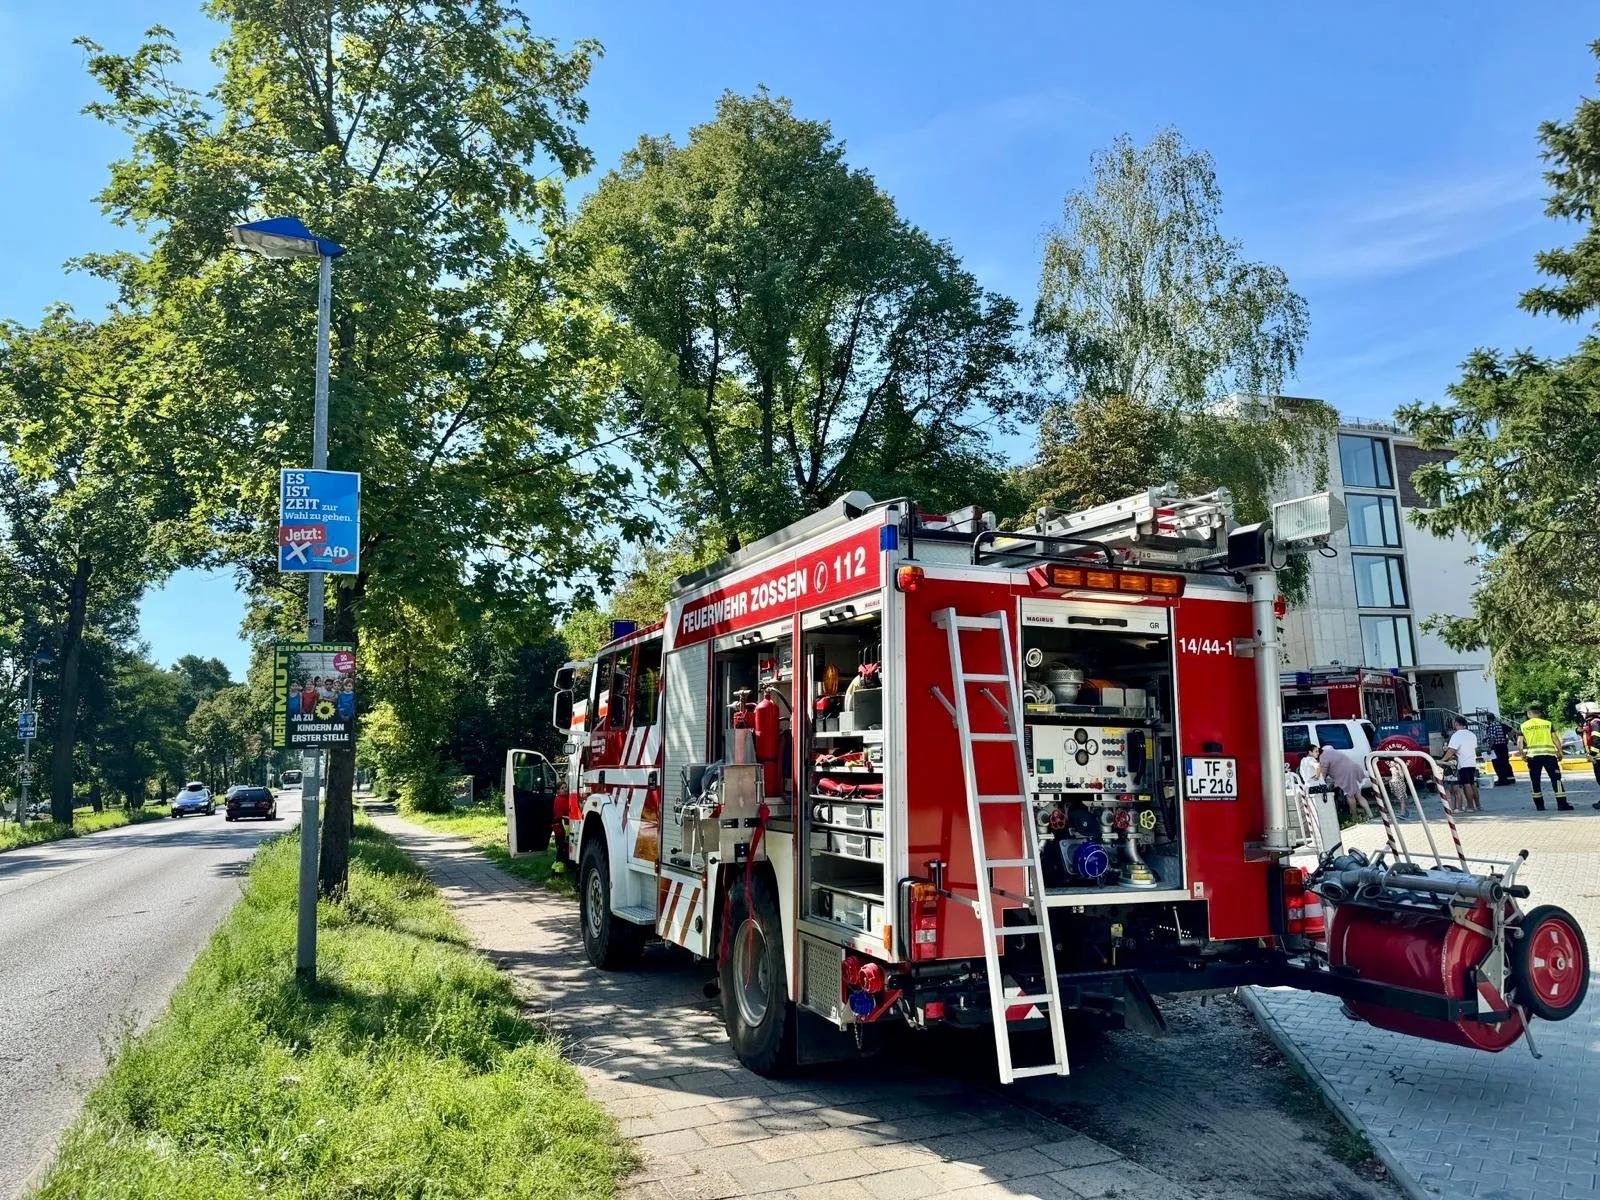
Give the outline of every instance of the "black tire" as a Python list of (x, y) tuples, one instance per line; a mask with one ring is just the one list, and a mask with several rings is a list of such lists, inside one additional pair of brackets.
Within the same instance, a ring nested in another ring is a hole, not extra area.
[(1525, 914), (1518, 925), (1521, 935), (1512, 939), (1509, 947), (1511, 974), (1515, 985), (1517, 1002), (1539, 1018), (1549, 1021), (1563, 1020), (1577, 1011), (1585, 999), (1589, 981), (1590, 960), (1584, 935), (1576, 920), (1563, 907), (1541, 904)]
[(174, 810), (169, 814), (172, 819), (178, 819), (181, 815), (178, 811)]
[(230, 813), (225, 813), (225, 821), (230, 823), (235, 820), (235, 816)]
[(795, 1009), (787, 994), (787, 974), (781, 921), (776, 893), (770, 878), (763, 873), (752, 877), (748, 896), (744, 879), (734, 881), (723, 918), (728, 922), (728, 952), (718, 971), (725, 1026), (741, 1064), (761, 1075), (781, 1075), (795, 1068)]
[(608, 857), (601, 836), (596, 834), (584, 849), (579, 879), (580, 924), (586, 955), (595, 966), (609, 971), (625, 968), (636, 962), (647, 935), (642, 927), (617, 917), (612, 912)]

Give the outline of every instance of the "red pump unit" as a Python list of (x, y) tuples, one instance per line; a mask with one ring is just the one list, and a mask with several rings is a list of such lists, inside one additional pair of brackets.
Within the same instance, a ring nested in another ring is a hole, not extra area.
[(1514, 1043), (1524, 1030), (1521, 1015), (1490, 981), (1474, 982), (1474, 974), (1491, 951), (1492, 939), (1486, 931), (1494, 922), (1488, 905), (1480, 901), (1466, 914), (1470, 925), (1428, 912), (1400, 913), (1345, 904), (1337, 909), (1329, 941), (1329, 962), (1336, 968), (1351, 968), (1362, 978), (1460, 1001), (1481, 996), (1491, 1011), (1505, 1013), (1504, 1019), (1494, 1023), (1460, 1017), (1453, 1020), (1429, 1017), (1358, 999), (1347, 1000), (1351, 1008), (1371, 1025), (1401, 1033), (1496, 1052)]

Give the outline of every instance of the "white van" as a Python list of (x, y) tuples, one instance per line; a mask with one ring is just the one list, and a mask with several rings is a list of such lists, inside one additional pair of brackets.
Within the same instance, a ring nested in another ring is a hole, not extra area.
[(1283, 741), (1286, 763), (1292, 769), (1297, 769), (1306, 751), (1315, 745), (1330, 746), (1350, 753), (1361, 760), (1379, 743), (1378, 731), (1370, 721), (1356, 719), (1323, 719), (1321, 720), (1287, 721), (1283, 723)]

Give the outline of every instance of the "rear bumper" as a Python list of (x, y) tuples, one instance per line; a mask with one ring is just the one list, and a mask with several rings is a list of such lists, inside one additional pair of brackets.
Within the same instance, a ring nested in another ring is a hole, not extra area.
[[(1063, 1008), (1101, 1014), (1147, 1032), (1158, 1032), (1166, 1027), (1156, 1003), (1157, 997), (1198, 992), (1228, 991), (1243, 986), (1284, 987), (1334, 996), (1448, 1023), (1463, 1020), (1497, 1023), (1512, 1015), (1508, 1012), (1480, 1012), (1475, 998), (1460, 999), (1364, 979), (1348, 972), (1325, 969), (1283, 955), (1242, 962), (1208, 962), (1157, 969), (1135, 968), (1063, 973), (1058, 978)], [(935, 978), (917, 982), (914, 994), (919, 1007), (930, 1000), (944, 1000), (946, 1018), (956, 1024), (990, 1024), (987, 989), (943, 984)], [(1041, 1018), (1013, 1019), (1015, 1025)]]

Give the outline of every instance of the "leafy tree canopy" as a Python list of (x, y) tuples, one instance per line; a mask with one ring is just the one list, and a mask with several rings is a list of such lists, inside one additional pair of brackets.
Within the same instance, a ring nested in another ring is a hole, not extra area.
[(27, 644), (52, 652), (49, 788), (54, 819), (70, 823), (74, 796), (74, 761), (86, 636), (110, 614), (128, 609), (147, 587), (202, 553), (198, 475), (185, 476), (181, 408), (174, 400), (169, 376), (150, 356), (158, 336), (147, 321), (120, 311), (99, 323), (78, 320), (65, 308), (54, 308), (35, 329), (11, 323), (0, 326), (0, 469), (7, 486), (0, 487), (0, 523), (26, 576), (31, 623)]
[[(87, 41), (90, 71), (106, 93), (89, 111), (126, 134), (130, 144), (100, 198), (111, 219), (146, 233), (149, 251), (86, 255), (81, 264), (116, 285), (123, 308), (149, 317), (166, 339), (170, 371), (196, 401), (186, 436), (209, 462), (218, 506), (211, 523), (251, 583), (261, 609), (254, 626), (286, 633), (302, 627), (301, 592), (281, 582), (272, 564), (277, 467), (309, 463), (316, 299), (315, 267), (236, 254), (225, 237), (236, 222), (287, 212), (348, 249), (335, 270), (329, 466), (363, 472), (362, 575), (333, 590), (329, 636), (361, 639), (367, 697), (397, 703), (425, 693), (425, 681), (408, 678), (422, 639), (449, 639), (493, 609), (503, 624), (546, 630), (560, 606), (552, 585), (608, 571), (615, 535), (644, 529), (627, 504), (632, 464), (593, 454), (605, 399), (615, 388), (608, 322), (555, 284), (544, 262), (548, 233), (562, 218), (562, 181), (590, 165), (574, 129), (586, 111), (581, 95), (597, 47), (583, 42), (566, 51), (531, 31), (521, 11), (500, 2), (409, 7), (364, 0), (212, 0), (207, 10), (228, 28), (217, 52), (221, 81), (203, 94), (181, 84), (171, 33), (157, 27), (132, 54), (110, 53)], [(333, 753), (322, 858), (325, 889), (343, 889), (354, 756)]]
[(1195, 491), (1229, 486), (1246, 517), (1259, 516), (1275, 484), (1308, 453), (1335, 418), (1325, 405), (1305, 400), (1286, 405), (1276, 396), (1294, 369), (1307, 331), (1307, 308), (1280, 268), (1243, 260), (1241, 246), (1220, 232), (1221, 194), (1210, 156), (1187, 148), (1177, 131), (1168, 129), (1143, 147), (1122, 136), (1094, 158), (1088, 187), (1068, 194), (1061, 226), (1048, 237), (1032, 325), (1048, 370), (1067, 399), (1053, 406), (1042, 424), (1038, 460), (1022, 478), (1041, 503), (1073, 509), (1170, 481)]
[(761, 90), (749, 97), (724, 93), (713, 121), (693, 128), (684, 146), (667, 137), (643, 137), (583, 205), (562, 258), (568, 272), (635, 334), (622, 394), (640, 431), (627, 445), (662, 473), (665, 497), (689, 527), (711, 527), (714, 549), (739, 545), (859, 487), (881, 495), (910, 494), (937, 504), (966, 497), (997, 471), (988, 463), (986, 431), (1030, 410), (1013, 374), (1019, 360), (1015, 304), (982, 288), (949, 248), (907, 223), (867, 173), (849, 166), (827, 123), (797, 118), (789, 102)]

